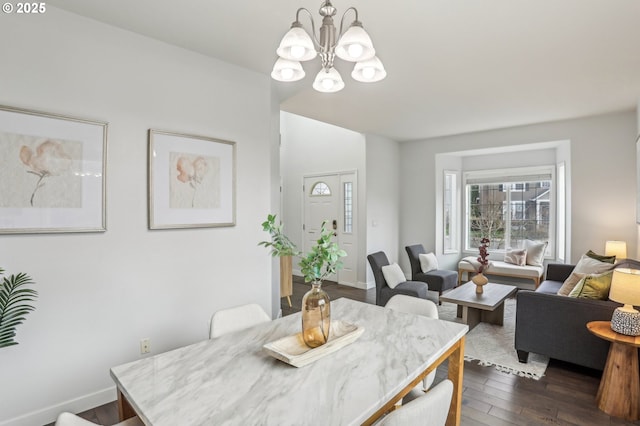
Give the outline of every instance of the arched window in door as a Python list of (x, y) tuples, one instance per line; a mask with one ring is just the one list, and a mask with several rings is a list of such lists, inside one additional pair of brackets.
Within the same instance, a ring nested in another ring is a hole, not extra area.
[(316, 182), (313, 186), (310, 193), (311, 196), (330, 196), (331, 194), (331, 190), (327, 184), (326, 183), (319, 181), (321, 182)]

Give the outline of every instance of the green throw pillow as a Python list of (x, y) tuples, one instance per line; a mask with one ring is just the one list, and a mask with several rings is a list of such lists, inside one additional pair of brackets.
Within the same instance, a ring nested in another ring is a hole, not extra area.
[(616, 256), (615, 255), (611, 256), (600, 255), (596, 253), (591, 250), (590, 250), (585, 254), (590, 258), (598, 260), (602, 262), (611, 263), (609, 264), (614, 264), (616, 260)]
[(608, 300), (610, 287), (611, 285), (613, 271), (610, 271), (603, 274), (595, 275), (597, 274), (590, 274), (581, 279), (573, 290), (569, 293), (569, 297), (603, 300)]

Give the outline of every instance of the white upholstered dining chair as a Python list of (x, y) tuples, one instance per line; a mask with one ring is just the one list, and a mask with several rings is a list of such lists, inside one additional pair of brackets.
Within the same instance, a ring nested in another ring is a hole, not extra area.
[[(84, 419), (72, 413), (66, 412), (62, 412), (58, 417), (56, 421), (55, 426), (96, 426), (96, 424), (90, 421)], [(112, 426), (144, 426), (141, 420), (137, 417), (133, 417), (122, 422), (120, 422)]]
[(253, 303), (232, 308), (220, 310), (214, 313), (211, 318), (209, 338), (214, 338), (228, 333), (242, 330), (261, 323), (271, 321), (271, 319), (262, 308), (260, 305)]
[(453, 393), (453, 384), (450, 380), (445, 379), (423, 395), (403, 405), (386, 416), (378, 423), (378, 426), (403, 426), (407, 425), (444, 426), (446, 422)]
[[(402, 312), (423, 316), (435, 319), (439, 318), (438, 312), (436, 304), (429, 300), (419, 298), (400, 294), (393, 296), (384, 307)], [(430, 387), (434, 380), (435, 376), (435, 369), (425, 377), (423, 381), (422, 390), (425, 391)]]

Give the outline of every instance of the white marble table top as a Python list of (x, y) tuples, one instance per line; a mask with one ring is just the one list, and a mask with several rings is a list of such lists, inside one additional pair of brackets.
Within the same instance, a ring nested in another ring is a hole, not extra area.
[(357, 341), (305, 367), (296, 368), (270, 357), (261, 349), (264, 344), (299, 332), (301, 325), (300, 314), (295, 314), (247, 329), (112, 368), (111, 375), (120, 390), (146, 425), (162, 426), (217, 425), (342, 425), (361, 424), (406, 386), (466, 334), (468, 326), (399, 312), (343, 298), (331, 302), (333, 320), (339, 319), (366, 328)]

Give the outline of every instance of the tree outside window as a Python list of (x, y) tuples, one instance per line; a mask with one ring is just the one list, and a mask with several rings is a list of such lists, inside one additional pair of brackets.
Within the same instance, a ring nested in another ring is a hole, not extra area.
[(550, 195), (551, 179), (545, 179), (527, 182), (514, 182), (471, 184), (466, 184), (467, 194), (467, 228), (466, 249), (470, 250), (479, 246), (482, 238), (487, 237), (491, 240), (490, 250), (503, 250), (509, 247), (523, 247), (525, 239), (548, 241), (552, 240), (551, 229), (550, 206), (551, 200)]

